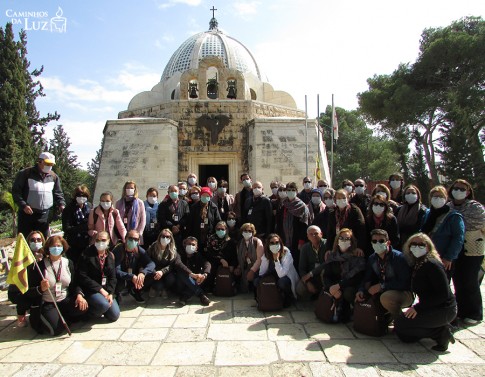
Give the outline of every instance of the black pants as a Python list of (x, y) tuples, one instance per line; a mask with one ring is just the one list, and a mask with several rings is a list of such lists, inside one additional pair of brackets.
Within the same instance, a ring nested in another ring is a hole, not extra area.
[(25, 315), (30, 308), (33, 302), (32, 298), (28, 297), (24, 293), (23, 295), (16, 285), (10, 284), (8, 288), (8, 299), (14, 304), (16, 304), (17, 315)]
[[(59, 314), (56, 309), (54, 304), (50, 302), (44, 302), (41, 310), (42, 322), (46, 326), (48, 330), (51, 335), (58, 335), (62, 333), (65, 329), (60, 318)], [(69, 321), (85, 314), (75, 306), (75, 299), (71, 297), (66, 297), (65, 299), (57, 303), (60, 311), (66, 321)]]
[(27, 215), (23, 210), (19, 210), (18, 215), (18, 232), (23, 234), (26, 240), (31, 231), (40, 231), (44, 236), (47, 240), (48, 235), (49, 225), (48, 219), (49, 215), (49, 211), (41, 212), (43, 213), (35, 212), (31, 215)]
[(395, 330), (398, 337), (404, 342), (415, 342), (424, 338), (429, 338), (437, 340), (442, 333), (444, 328), (448, 326), (451, 321), (456, 317), (456, 306), (444, 308), (438, 308), (421, 311), (412, 319), (406, 318), (403, 314), (395, 319)]
[(463, 318), (468, 318), (480, 321), (483, 319), (483, 306), (478, 277), (481, 266), (484, 256), (465, 256), (463, 251), (455, 262), (455, 271), (453, 277), (453, 281), (458, 309), (458, 317)]

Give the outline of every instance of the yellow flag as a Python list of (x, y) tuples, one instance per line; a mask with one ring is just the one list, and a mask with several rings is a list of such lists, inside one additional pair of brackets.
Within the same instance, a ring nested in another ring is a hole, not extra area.
[(317, 155), (316, 164), (316, 171), (315, 176), (316, 174), (316, 179), (319, 180), (321, 179), (321, 175), (320, 164), (319, 157), (321, 157)]
[(32, 253), (22, 233), (20, 233), (17, 237), (15, 250), (10, 270), (7, 277), (7, 283), (16, 285), (21, 292), (24, 293), (29, 289), (27, 272), (27, 268), (30, 264), (34, 263), (34, 258)]

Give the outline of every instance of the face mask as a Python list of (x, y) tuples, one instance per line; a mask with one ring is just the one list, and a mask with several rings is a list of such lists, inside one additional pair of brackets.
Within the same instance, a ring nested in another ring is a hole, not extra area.
[(184, 189), (180, 189), (179, 191), (179, 195), (181, 196), (185, 196), (187, 194), (187, 190)]
[(347, 199), (337, 199), (336, 201), (336, 205), (341, 209), (345, 208), (346, 207), (348, 203)]
[(353, 191), (353, 187), (351, 185), (348, 185), (344, 186), (344, 189), (349, 193), (351, 193)]
[(227, 221), (227, 225), (232, 228), (233, 227), (235, 226), (236, 222), (236, 220), (232, 219), (228, 219)]
[(136, 248), (138, 246), (138, 242), (133, 240), (127, 240), (127, 244), (126, 245), (128, 250), (132, 250)]
[(312, 184), (310, 183), (304, 183), (304, 187), (305, 189), (309, 189), (312, 188)]
[(245, 240), (249, 240), (253, 235), (252, 232), (243, 232), (242, 235)]
[(188, 182), (191, 186), (195, 184), (196, 183), (196, 179), (194, 177), (190, 177), (189, 179), (188, 177)]
[(273, 195), (277, 195), (278, 191), (278, 188), (272, 188), (271, 190)]
[(355, 188), (355, 193), (359, 195), (360, 195), (364, 194), (365, 188), (363, 187), (359, 187), (361, 186)]
[(87, 198), (85, 197), (76, 197), (76, 200), (77, 204), (82, 205), (86, 203), (87, 202)]
[(254, 188), (253, 191), (253, 195), (257, 197), (261, 196), (262, 194), (262, 189), (260, 188)]
[(158, 198), (156, 197), (151, 196), (147, 197), (147, 199), (148, 203), (153, 205), (157, 203), (158, 202)]
[(396, 189), (400, 188), (401, 186), (401, 181), (395, 180), (391, 180), (390, 183), (391, 188)]
[(52, 166), (48, 166), (46, 165), (42, 168), (42, 172), (47, 174), (51, 172), (52, 168)]
[(380, 191), (382, 192), (376, 192), (375, 196), (376, 195), (380, 195), (384, 197), (386, 200), (387, 198), (387, 193), (385, 192)]
[(372, 209), (373, 213), (377, 216), (381, 215), (384, 212), (385, 208), (380, 206), (374, 205), (373, 204)]
[(350, 247), (351, 245), (351, 241), (341, 240), (339, 240), (338, 243), (338, 245), (341, 251), (343, 252), (347, 251)]
[(227, 192), (227, 188), (223, 187), (221, 187), (217, 189), (218, 193), (221, 194), (225, 194)]
[(199, 194), (192, 194), (190, 195), (192, 200), (199, 200)]
[(171, 192), (170, 191), (169, 196), (172, 200), (177, 200), (179, 195), (178, 196), (178, 192)]
[(280, 251), (281, 247), (282, 246), (278, 243), (279, 244), (269, 245), (269, 247), (270, 251), (274, 254), (276, 254)]
[(452, 195), (454, 199), (458, 200), (462, 200), (466, 198), (467, 194), (467, 193), (465, 190), (464, 192), (459, 190), (453, 189), (452, 191)]
[(214, 182), (209, 182), (208, 185), (209, 188), (214, 189), (216, 188), (217, 184)]
[(280, 198), (280, 199), (284, 199), (287, 198), (287, 192), (285, 191), (280, 191), (279, 190), (278, 195)]
[(162, 246), (166, 246), (170, 243), (171, 239), (168, 237), (161, 237), (160, 239), (160, 243)]
[(200, 199), (203, 204), (207, 204), (210, 200), (210, 197), (206, 196), (202, 196), (201, 199)]
[(333, 207), (335, 204), (333, 199), (325, 199), (325, 203), (327, 207)]
[(51, 246), (53, 247), (49, 247), (49, 253), (54, 256), (58, 256), (62, 254), (63, 250), (63, 247), (61, 246)]
[(226, 231), (224, 230), (216, 230), (216, 234), (219, 238), (223, 239), (226, 234)]
[(410, 250), (412, 254), (413, 254), (415, 258), (419, 258), (427, 254), (427, 251), (426, 246), (420, 246), (414, 245), (410, 247)]
[(249, 179), (245, 179), (247, 180), (243, 180), (243, 182), (242, 182), (244, 187), (251, 187), (251, 180)]
[(317, 206), (318, 205), (322, 202), (322, 199), (319, 197), (312, 197), (311, 200), (313, 204), (313, 205)]
[(42, 248), (42, 243), (40, 242), (31, 242), (29, 243), (30, 249), (34, 252), (36, 252)]
[(287, 195), (288, 199), (292, 200), (296, 198), (297, 193), (294, 191), (287, 191)]
[(135, 190), (136, 189), (126, 189), (125, 191), (127, 196), (134, 196)]
[(99, 251), (101, 251), (107, 249), (108, 245), (108, 243), (107, 242), (97, 241), (96, 240), (95, 245), (96, 249)]
[(442, 208), (445, 204), (446, 203), (446, 199), (441, 197), (432, 197), (431, 200), (431, 204), (434, 208), (438, 209)]
[(186, 253), (186, 254), (191, 255), (195, 253), (196, 251), (196, 246), (194, 245), (186, 245), (185, 249)]
[(416, 203), (418, 199), (418, 195), (416, 194), (410, 193), (405, 195), (405, 199), (407, 203), (412, 204)]
[(101, 207), (105, 210), (109, 210), (107, 209), (111, 208), (112, 203), (109, 201), (107, 202), (100, 202)]
[(372, 243), (372, 246), (376, 254), (380, 255), (387, 251), (387, 243), (381, 243), (377, 242), (376, 244)]

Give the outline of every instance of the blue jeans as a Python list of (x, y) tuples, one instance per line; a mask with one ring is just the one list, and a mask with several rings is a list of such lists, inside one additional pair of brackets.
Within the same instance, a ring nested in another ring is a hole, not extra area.
[(117, 300), (113, 299), (111, 306), (104, 296), (100, 293), (96, 293), (85, 297), (89, 305), (88, 309), (88, 313), (94, 317), (101, 317), (104, 313), (104, 317), (111, 322), (115, 322), (119, 318), (120, 314), (120, 309)]

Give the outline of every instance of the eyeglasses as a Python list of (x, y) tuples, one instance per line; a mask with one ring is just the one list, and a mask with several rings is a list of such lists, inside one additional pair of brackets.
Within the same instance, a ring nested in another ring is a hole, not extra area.
[(304, 183), (311, 183), (311, 181), (304, 181)]
[(162, 234), (162, 237), (165, 238), (171, 238), (170, 235), (164, 234)]
[(216, 231), (224, 231), (227, 229), (223, 228), (216, 228)]
[(275, 242), (269, 242), (270, 245), (277, 245), (281, 243), (277, 241)]
[(139, 238), (128, 237), (128, 241), (129, 240), (137, 242), (139, 241)]
[(317, 187), (322, 188), (326, 188), (329, 186), (325, 185), (320, 185)]
[(345, 237), (339, 237), (338, 239), (342, 241), (351, 241), (351, 238)]
[(296, 192), (296, 190), (292, 189), (288, 189), (285, 191), (290, 192)]
[(33, 242), (42, 242), (42, 239), (40, 238), (31, 238), (30, 241)]
[(374, 244), (380, 243), (381, 244), (386, 243), (387, 241), (383, 239), (378, 239), (380, 240), (373, 239), (371, 242)]
[(364, 185), (362, 184), (355, 184), (355, 187), (364, 187)]
[(465, 192), (466, 190), (466, 188), (457, 187), (453, 187), (453, 190), (462, 191), (460, 192)]
[(374, 202), (373, 205), (381, 207), (385, 207), (386, 205), (383, 203), (378, 202)]
[(411, 246), (426, 247), (426, 244), (424, 243), (415, 242), (411, 242), (410, 245)]

